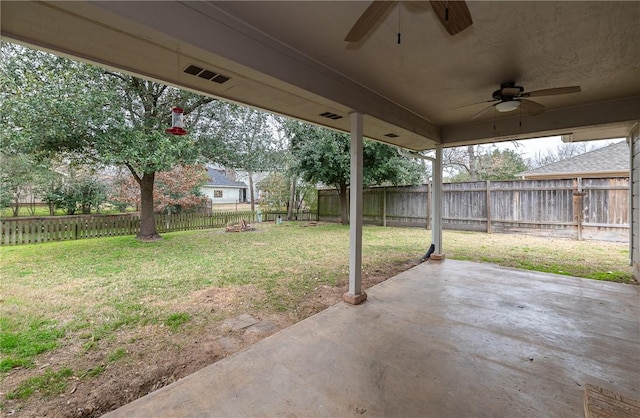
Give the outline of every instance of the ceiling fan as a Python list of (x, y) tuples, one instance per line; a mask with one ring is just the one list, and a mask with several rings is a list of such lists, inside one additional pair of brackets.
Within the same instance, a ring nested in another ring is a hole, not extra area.
[[(433, 10), (441, 23), (450, 35), (454, 35), (470, 26), (473, 22), (468, 8), (465, 1), (437, 1), (430, 1)], [(347, 42), (359, 42), (382, 18), (400, 1), (373, 1), (356, 22), (344, 39)], [(410, 2), (413, 3), (422, 3), (420, 2)]]
[(536, 90), (529, 92), (525, 92), (523, 86), (517, 86), (514, 82), (502, 83), (500, 88), (492, 93), (493, 99), (473, 104), (488, 103), (496, 102), (472, 116), (472, 120), (479, 118), (495, 109), (497, 112), (508, 112), (520, 109), (524, 114), (535, 115), (542, 113), (546, 108), (545, 106), (527, 98), (577, 93), (581, 91), (580, 86), (570, 86)]

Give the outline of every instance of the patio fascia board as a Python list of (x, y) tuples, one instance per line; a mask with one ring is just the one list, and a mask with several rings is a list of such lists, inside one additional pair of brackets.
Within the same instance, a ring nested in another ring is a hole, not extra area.
[(442, 145), (447, 147), (535, 138), (556, 135), (569, 135), (575, 132), (587, 131), (591, 129), (597, 129), (603, 126), (616, 126), (625, 127), (629, 130), (640, 118), (640, 96), (595, 103), (546, 111), (540, 115), (530, 116), (516, 116), (461, 125), (450, 125), (442, 128)]

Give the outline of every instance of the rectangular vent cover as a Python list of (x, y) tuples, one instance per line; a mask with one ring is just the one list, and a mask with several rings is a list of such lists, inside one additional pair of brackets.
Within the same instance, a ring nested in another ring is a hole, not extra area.
[(341, 119), (343, 117), (334, 113), (329, 112), (325, 112), (319, 115), (333, 120)]
[(202, 68), (194, 65), (190, 65), (184, 69), (185, 73), (192, 75), (215, 82), (219, 84), (222, 84), (230, 80), (230, 77), (208, 70)]

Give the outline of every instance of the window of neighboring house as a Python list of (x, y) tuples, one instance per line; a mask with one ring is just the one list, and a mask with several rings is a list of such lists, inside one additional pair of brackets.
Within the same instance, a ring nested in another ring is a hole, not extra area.
[(223, 196), (223, 191), (219, 190), (214, 190), (214, 198), (222, 198)]

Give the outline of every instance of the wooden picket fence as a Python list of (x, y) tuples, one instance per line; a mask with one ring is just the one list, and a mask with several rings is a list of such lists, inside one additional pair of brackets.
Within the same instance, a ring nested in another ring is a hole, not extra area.
[[(292, 220), (299, 221), (317, 221), (317, 212), (306, 209), (304, 210), (294, 211), (292, 218)], [(262, 221), (268, 222), (275, 221), (279, 218), (283, 220), (288, 220), (288, 214), (287, 210), (281, 211), (270, 210), (270, 211), (262, 213)]]
[[(138, 232), (140, 225), (139, 214), (121, 214), (117, 215), (87, 215), (44, 217), (2, 218), (1, 223), (2, 233), (0, 241), (0, 245), (16, 245), (91, 238), (133, 235)], [(156, 227), (159, 233), (184, 230), (219, 228), (238, 223), (242, 220), (246, 222), (254, 222), (255, 217), (253, 212), (249, 211), (241, 212), (216, 212), (209, 215), (191, 213), (168, 215), (155, 215)]]

